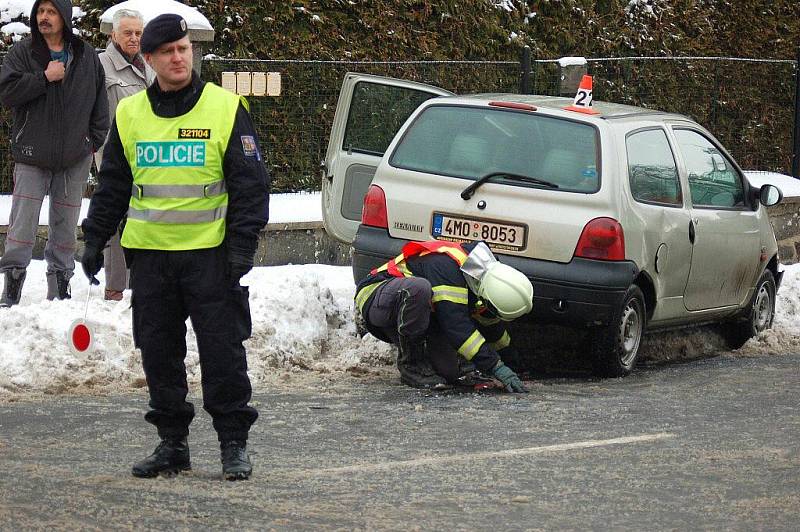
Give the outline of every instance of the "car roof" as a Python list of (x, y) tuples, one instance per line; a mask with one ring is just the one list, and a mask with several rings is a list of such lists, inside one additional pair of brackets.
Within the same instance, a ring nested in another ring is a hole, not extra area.
[[(461, 103), (468, 104), (496, 102), (505, 102), (526, 104), (558, 112), (571, 114), (575, 112), (563, 109), (573, 104), (573, 98), (538, 95), (527, 95), (504, 93), (486, 93), (481, 94), (450, 96), (435, 98), (430, 101), (441, 101), (445, 100), (451, 103)], [(591, 107), (600, 114), (593, 115), (602, 119), (622, 119), (626, 118), (639, 119), (646, 118), (673, 119), (694, 121), (683, 115), (635, 106), (603, 101), (594, 100)]]

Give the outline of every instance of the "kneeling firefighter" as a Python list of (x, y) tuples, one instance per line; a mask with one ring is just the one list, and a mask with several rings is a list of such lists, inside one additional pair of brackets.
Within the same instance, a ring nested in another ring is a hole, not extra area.
[(432, 389), (444, 389), (459, 376), (456, 372), (446, 369), (440, 358), (435, 371), (431, 361), (436, 362), (437, 354), (427, 352), (428, 335), (442, 335), (463, 359), (472, 363), (482, 373), (499, 379), (509, 392), (524, 393), (528, 391), (517, 374), (502, 362), (502, 355), (515, 353), (503, 322), (513, 320), (531, 311), (533, 304), (533, 287), (528, 278), (516, 269), (498, 262), (484, 242), (461, 244), (439, 241), (409, 242), (403, 247), (400, 255), (373, 271), (357, 285), (355, 298), (357, 318), (362, 320), (366, 330), (381, 340), (398, 345), (399, 351), (397, 362), (402, 382), (413, 387)]

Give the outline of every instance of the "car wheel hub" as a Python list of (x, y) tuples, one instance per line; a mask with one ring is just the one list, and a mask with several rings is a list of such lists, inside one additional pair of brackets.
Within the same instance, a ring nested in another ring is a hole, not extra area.
[(640, 314), (637, 309), (633, 304), (629, 304), (624, 309), (620, 328), (622, 351), (621, 361), (623, 365), (629, 366), (635, 357), (641, 340), (642, 326)]
[(764, 330), (768, 327), (770, 320), (772, 311), (771, 296), (766, 285), (762, 285), (759, 289), (754, 306), (753, 312), (753, 326), (756, 332), (760, 332)]

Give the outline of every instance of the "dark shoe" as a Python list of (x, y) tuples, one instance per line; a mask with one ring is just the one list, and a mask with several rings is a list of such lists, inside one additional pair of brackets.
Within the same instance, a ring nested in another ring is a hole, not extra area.
[(435, 372), (428, 357), (425, 339), (411, 339), (401, 336), (399, 340), (399, 351), (397, 363), (402, 383), (412, 387), (435, 390), (445, 390), (451, 388), (445, 379)]
[(111, 289), (105, 289), (104, 298), (106, 300), (117, 301), (121, 301), (123, 298), (123, 292)]
[(248, 479), (252, 472), (252, 466), (246, 450), (246, 441), (235, 440), (221, 442), (221, 457), (224, 478), (231, 481)]
[(136, 463), (132, 468), (132, 475), (141, 478), (152, 478), (160, 475), (169, 477), (177, 475), (181, 471), (191, 470), (189, 449), (186, 438), (181, 439), (163, 439), (151, 455), (141, 461)]
[(0, 308), (6, 308), (18, 304), (20, 300), (22, 287), (26, 277), (26, 270), (22, 269), (15, 270), (10, 270), (5, 272), (5, 283), (3, 292), (0, 298)]
[(65, 271), (57, 271), (55, 272), (49, 272), (46, 274), (47, 282), (47, 299), (49, 300), (60, 299), (58, 300), (71, 299), (70, 278)]

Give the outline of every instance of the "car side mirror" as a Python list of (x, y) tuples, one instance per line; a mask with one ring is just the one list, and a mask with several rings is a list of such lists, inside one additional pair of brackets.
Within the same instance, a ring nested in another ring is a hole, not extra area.
[(765, 184), (760, 188), (759, 195), (759, 200), (761, 204), (767, 207), (773, 206), (779, 203), (783, 199), (783, 195), (780, 189), (774, 185), (770, 184)]

